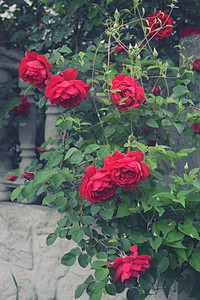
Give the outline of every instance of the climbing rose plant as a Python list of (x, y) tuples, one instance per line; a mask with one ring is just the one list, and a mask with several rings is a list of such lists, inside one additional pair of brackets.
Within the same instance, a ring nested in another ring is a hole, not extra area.
[[(19, 67), (20, 78), (32, 84), (35, 88), (44, 89), (40, 93), (39, 108), (47, 101), (59, 108), (60, 114), (55, 125), (58, 130), (58, 136), (51, 138), (38, 147), (39, 161), (35, 160), (24, 173), (25, 185), (12, 191), (11, 199), (21, 201), (37, 196), (44, 205), (55, 206), (62, 215), (54, 232), (50, 233), (47, 238), (47, 245), (52, 245), (57, 238), (72, 240), (78, 244), (62, 257), (61, 263), (66, 266), (72, 266), (76, 261), (83, 269), (90, 264), (91, 274), (76, 288), (75, 295), (77, 300), (85, 291), (92, 300), (101, 299), (103, 294), (114, 295), (126, 291), (127, 300), (137, 296), (144, 300), (158, 284), (162, 284), (164, 292), (167, 298), (173, 282), (177, 282), (179, 292), (185, 291), (191, 296), (198, 298), (199, 279), (200, 241), (199, 167), (188, 170), (188, 164), (181, 161), (196, 149), (194, 145), (200, 148), (199, 121), (200, 114), (195, 103), (197, 97), (190, 90), (190, 83), (195, 83), (196, 73), (189, 58), (184, 57), (181, 47), (177, 48), (182, 58), (182, 66), (178, 66), (169, 58), (165, 61), (157, 43), (163, 38), (169, 39), (173, 31), (173, 4), (169, 12), (159, 10), (146, 16), (137, 1), (132, 9), (136, 17), (125, 23), (117, 9), (109, 20), (104, 34), (82, 52), (72, 55), (72, 50), (65, 45), (44, 55), (31, 51), (26, 53)], [(187, 148), (177, 150), (173, 148), (180, 136), (184, 139)], [(194, 34), (191, 28), (182, 32), (182, 36)], [(129, 36), (138, 34), (137, 41), (133, 42)], [(191, 283), (187, 276), (196, 278)], [(125, 34), (128, 29), (131, 35)], [(177, 133), (174, 139), (174, 129)]]

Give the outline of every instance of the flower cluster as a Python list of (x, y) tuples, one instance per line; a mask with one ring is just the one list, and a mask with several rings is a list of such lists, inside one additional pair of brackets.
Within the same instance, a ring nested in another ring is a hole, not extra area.
[(147, 33), (148, 37), (153, 37), (154, 35), (156, 39), (163, 39), (163, 38), (171, 35), (173, 31), (173, 24), (174, 20), (164, 11), (156, 11), (156, 13), (155, 14), (151, 14), (148, 16), (147, 17), (145, 21), (148, 28), (148, 32)]
[(121, 186), (124, 190), (135, 189), (139, 183), (141, 181), (145, 180), (150, 173), (149, 167), (145, 164), (140, 161), (144, 160), (145, 155), (138, 151), (134, 151), (130, 152), (126, 155), (117, 151), (116, 150), (112, 156), (107, 156), (104, 161), (104, 165), (101, 169), (97, 171), (96, 167), (92, 166), (85, 169), (85, 174), (81, 180), (85, 182), (79, 187), (79, 195), (83, 198), (85, 196), (87, 200), (91, 202), (96, 203), (100, 202), (113, 196), (116, 192), (117, 188)]
[(145, 101), (145, 98), (143, 92), (143, 88), (139, 86), (139, 82), (131, 78), (122, 74), (121, 74), (112, 80), (111, 93), (111, 100), (116, 106), (119, 110), (124, 111), (128, 109), (134, 108), (139, 106), (139, 105)]
[(13, 111), (14, 117), (16, 117), (20, 115), (25, 116), (28, 114), (30, 106), (30, 103), (28, 102), (26, 97), (20, 97), (21, 103), (22, 104), (17, 105), (19, 106), (14, 107)]
[(134, 252), (130, 256), (122, 257), (117, 257), (113, 264), (109, 263), (109, 266), (115, 269), (116, 273), (115, 277), (114, 282), (123, 282), (139, 276), (139, 275), (145, 273), (146, 269), (150, 267), (149, 259), (152, 258), (148, 255), (144, 255), (138, 256), (137, 247), (137, 245), (130, 247), (130, 251)]

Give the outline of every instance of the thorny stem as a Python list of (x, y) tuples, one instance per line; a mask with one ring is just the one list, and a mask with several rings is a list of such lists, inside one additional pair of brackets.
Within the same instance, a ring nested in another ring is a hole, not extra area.
[(125, 253), (118, 248), (114, 246), (109, 246), (105, 245), (102, 241), (94, 237), (95, 240), (106, 248), (107, 253), (108, 251), (108, 249), (111, 248), (117, 249), (120, 253), (122, 257), (126, 255)]

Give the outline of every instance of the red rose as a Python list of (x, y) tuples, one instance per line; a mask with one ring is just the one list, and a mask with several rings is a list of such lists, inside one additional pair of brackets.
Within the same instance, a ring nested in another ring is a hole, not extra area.
[(84, 82), (80, 80), (76, 80), (76, 75), (77, 77), (78, 72), (71, 68), (62, 72), (62, 76), (58, 75), (53, 76), (50, 81), (50, 82), (47, 83), (46, 91), (45, 92), (45, 96), (49, 98), (51, 104), (56, 104), (57, 106), (61, 106), (65, 108), (68, 107), (73, 107), (78, 106), (81, 102), (81, 100), (85, 100), (87, 97), (87, 93), (90, 89), (90, 88), (89, 84), (85, 83)]
[(14, 181), (18, 178), (14, 175), (10, 174), (8, 176), (8, 180), (10, 181)]
[(144, 158), (146, 156), (139, 151), (135, 151), (130, 152), (126, 155), (117, 151), (115, 151), (113, 155), (105, 158), (103, 169), (108, 171), (107, 172), (111, 175), (110, 176), (114, 183), (115, 183), (119, 186), (123, 186), (122, 187), (124, 190), (135, 189), (139, 183), (140, 179), (142, 181), (146, 179), (146, 177), (150, 174), (150, 170), (148, 166), (145, 164), (141, 162)]
[(191, 36), (193, 35), (200, 34), (200, 30), (194, 26), (188, 26), (186, 27), (182, 29), (181, 28), (180, 35), (182, 37)]
[(193, 63), (193, 68), (198, 72), (200, 72), (200, 59), (196, 59)]
[(157, 39), (162, 39), (165, 37), (170, 36), (173, 31), (173, 27), (172, 25), (174, 21), (165, 11), (158, 11), (154, 14), (150, 14), (146, 19), (146, 24), (149, 30), (148, 31), (148, 37), (156, 36), (154, 37)]
[(14, 107), (13, 111), (14, 117), (17, 117), (19, 115), (25, 116), (27, 115), (29, 111), (30, 103), (28, 102), (26, 97), (20, 97), (21, 103), (21, 104), (15, 107)]
[(200, 124), (197, 123), (193, 123), (192, 128), (197, 134), (200, 134)]
[[(142, 87), (138, 87), (139, 82), (131, 78), (122, 74), (121, 74), (112, 80), (111, 95), (111, 101), (116, 105), (118, 109), (122, 111), (139, 106), (141, 103), (145, 101), (145, 98), (143, 93), (143, 89)], [(114, 89), (121, 90), (116, 92), (112, 92), (112, 90), (116, 90)]]
[(85, 196), (87, 200), (94, 203), (98, 203), (113, 196), (116, 191), (117, 187), (117, 185), (116, 185), (112, 182), (110, 177), (106, 171), (101, 169), (97, 171), (96, 167), (92, 166), (91, 166), (87, 168), (86, 167), (85, 174), (81, 180), (85, 182), (79, 187), (79, 194), (82, 198), (83, 197)]
[(124, 47), (121, 45), (117, 45), (114, 50), (115, 53), (119, 54), (120, 52), (125, 51), (125, 47)]
[(154, 147), (156, 145), (156, 141), (154, 140), (149, 140), (148, 143), (149, 148), (150, 147)]
[(26, 52), (25, 56), (21, 61), (21, 63), (19, 67), (19, 75), (24, 81), (28, 81), (29, 83), (34, 85), (38, 88), (42, 88), (41, 89), (45, 88), (46, 84), (45, 83), (46, 80), (51, 78), (51, 75), (48, 70), (52, 68), (51, 64), (47, 61), (46, 57), (42, 55), (40, 55), (36, 52)]
[(159, 96), (161, 94), (161, 90), (160, 86), (156, 86), (155, 88), (154, 86), (153, 92), (154, 96)]
[(37, 151), (40, 152), (42, 152), (46, 149), (42, 147), (41, 147), (37, 147)]
[(23, 178), (29, 180), (34, 178), (34, 173), (32, 172), (25, 172), (23, 176)]
[(151, 258), (149, 255), (146, 255), (138, 256), (137, 250), (137, 246), (135, 245), (130, 248), (130, 250), (134, 253), (129, 256), (123, 257), (119, 257), (115, 260), (113, 264), (108, 263), (110, 267), (114, 268), (116, 272), (116, 276), (115, 277), (114, 282), (124, 282), (125, 280), (129, 280), (135, 277), (139, 277), (139, 274), (143, 274), (146, 270), (146, 269), (150, 267), (150, 264), (148, 260)]

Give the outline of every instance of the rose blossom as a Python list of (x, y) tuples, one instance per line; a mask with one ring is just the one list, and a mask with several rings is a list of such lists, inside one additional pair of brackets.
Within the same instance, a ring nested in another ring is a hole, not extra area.
[(154, 96), (159, 96), (161, 94), (161, 90), (160, 86), (156, 86), (155, 88), (154, 86), (153, 92)]
[(101, 169), (97, 171), (96, 167), (92, 166), (89, 167), (85, 169), (85, 174), (81, 180), (85, 182), (79, 187), (79, 194), (82, 198), (83, 197), (85, 196), (87, 200), (93, 203), (98, 203), (113, 196), (116, 191), (117, 187), (117, 185), (113, 183), (110, 177), (107, 172), (107, 171)]
[(57, 106), (61, 106), (65, 108), (68, 107), (73, 107), (78, 106), (81, 102), (81, 100), (85, 100), (87, 97), (87, 93), (90, 89), (90, 88), (89, 84), (85, 83), (84, 82), (80, 80), (76, 80), (76, 75), (77, 77), (78, 72), (71, 68), (62, 72), (62, 76), (58, 75), (53, 76), (50, 81), (51, 82), (47, 82), (47, 88), (46, 86), (45, 96), (49, 98), (51, 104), (56, 104)]
[(125, 51), (125, 47), (124, 47), (121, 45), (117, 45), (114, 50), (115, 53), (119, 54), (120, 52)]
[(150, 267), (150, 264), (148, 260), (151, 258), (149, 255), (144, 255), (138, 256), (137, 247), (137, 245), (130, 247), (130, 251), (134, 253), (129, 256), (116, 258), (116, 259), (113, 264), (109, 263), (108, 263), (110, 267), (114, 268), (116, 272), (116, 276), (115, 277), (114, 282), (124, 282), (125, 280), (129, 280), (142, 274), (146, 271), (146, 269)]
[(200, 34), (200, 30), (194, 26), (188, 26), (186, 27), (182, 29), (181, 28), (180, 35), (182, 37), (191, 36), (193, 35)]
[(38, 88), (42, 88), (41, 89), (45, 88), (46, 84), (45, 83), (46, 80), (51, 78), (51, 75), (48, 70), (52, 68), (51, 64), (49, 63), (44, 55), (40, 55), (36, 52), (26, 52), (24, 57), (21, 61), (21, 63), (19, 67), (19, 75), (24, 81), (28, 81), (29, 83), (34, 85)]
[(200, 134), (200, 124), (199, 124), (195, 122), (194, 124), (193, 122), (192, 129), (198, 134)]
[(25, 116), (27, 115), (29, 111), (30, 103), (28, 102), (26, 97), (20, 97), (21, 103), (22, 104), (17, 105), (19, 106), (14, 107), (13, 111), (14, 117), (17, 117), (19, 115)]
[(34, 178), (34, 173), (32, 172), (26, 172), (23, 174), (23, 178), (29, 180)]
[(146, 19), (146, 24), (149, 29), (147, 34), (149, 38), (150, 37), (155, 36), (156, 39), (162, 39), (165, 37), (170, 36), (173, 31), (173, 27), (172, 25), (174, 21), (165, 11), (156, 11), (156, 13), (154, 14), (150, 14)]
[[(116, 105), (118, 109), (122, 111), (139, 106), (141, 103), (145, 101), (145, 98), (143, 93), (143, 89), (142, 87), (138, 87), (139, 82), (131, 78), (122, 74), (121, 74), (112, 80), (111, 92), (111, 101)], [(113, 92), (112, 91), (112, 90), (116, 90), (116, 89), (121, 91)]]
[(200, 72), (200, 59), (196, 59), (193, 63), (193, 68), (198, 72)]
[(110, 175), (110, 176), (114, 183), (115, 183), (119, 186), (123, 186), (122, 187), (124, 190), (135, 189), (139, 183), (140, 179), (142, 181), (146, 179), (146, 177), (150, 174), (150, 170), (148, 166), (145, 164), (141, 162), (144, 158), (146, 156), (139, 151), (134, 151), (130, 152), (126, 155), (117, 151), (116, 150), (112, 156), (107, 156), (104, 161), (104, 165), (102, 169), (106, 170)]
[(10, 181), (15, 181), (17, 178), (15, 175), (11, 174), (9, 174), (7, 179)]

